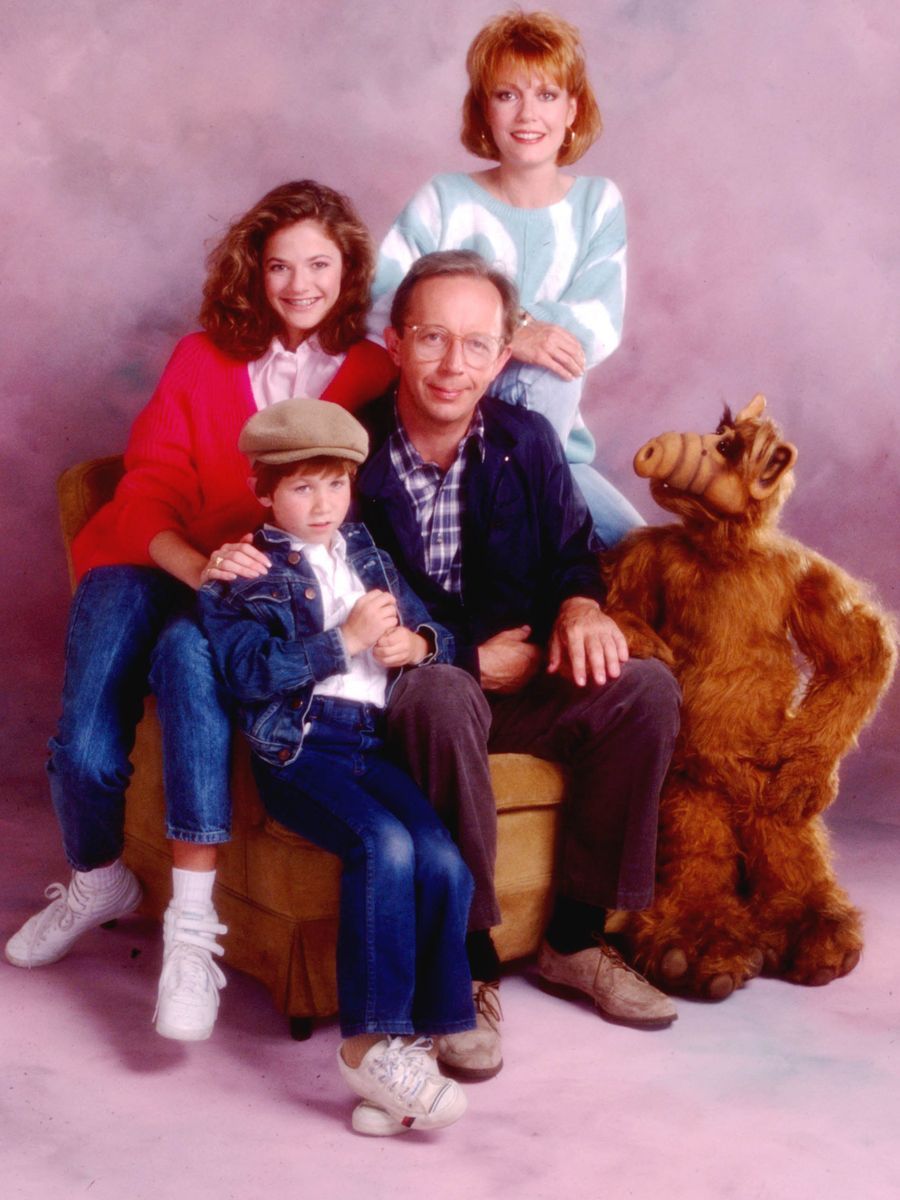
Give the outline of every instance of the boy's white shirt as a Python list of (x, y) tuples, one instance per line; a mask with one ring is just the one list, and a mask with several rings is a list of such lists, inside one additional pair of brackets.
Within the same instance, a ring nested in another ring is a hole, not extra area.
[[(324, 632), (344, 623), (357, 600), (366, 592), (358, 576), (347, 563), (345, 538), (338, 531), (334, 536), (331, 547), (318, 543), (308, 543), (291, 536), (291, 548), (304, 554), (319, 583), (324, 614)], [(313, 696), (332, 696), (384, 708), (388, 672), (375, 659), (370, 649), (350, 658), (351, 670), (345, 674), (335, 674), (314, 684)]]
[(296, 397), (319, 397), (335, 376), (346, 358), (346, 354), (331, 355), (322, 350), (317, 338), (313, 336), (301, 343), (295, 351), (286, 350), (279, 338), (274, 338), (268, 350), (258, 359), (247, 364), (252, 393), (257, 409), (261, 410), (274, 403)]

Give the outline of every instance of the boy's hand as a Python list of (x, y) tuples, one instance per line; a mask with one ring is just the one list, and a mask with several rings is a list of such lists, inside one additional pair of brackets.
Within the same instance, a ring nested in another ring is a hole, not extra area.
[(398, 626), (380, 637), (373, 648), (373, 655), (377, 662), (387, 668), (399, 667), (419, 664), (429, 653), (430, 648), (425, 638), (402, 626)]
[(341, 630), (348, 655), (352, 657), (372, 647), (384, 634), (398, 626), (398, 614), (395, 598), (388, 592), (378, 589), (373, 589), (361, 597), (354, 605)]

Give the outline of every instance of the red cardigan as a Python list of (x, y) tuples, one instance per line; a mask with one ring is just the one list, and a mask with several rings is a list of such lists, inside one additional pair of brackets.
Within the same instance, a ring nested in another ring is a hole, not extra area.
[[(91, 518), (72, 543), (73, 560), (77, 577), (96, 566), (126, 564), (154, 566), (147, 550), (152, 539), (163, 530), (175, 530), (206, 555), (225, 542), (235, 540), (261, 523), (264, 511), (248, 487), (249, 464), (237, 448), (238, 436), (245, 421), (256, 411), (246, 364), (231, 358), (215, 347), (206, 334), (195, 333), (179, 341), (151, 400), (134, 421), (125, 455), (126, 473), (112, 499)], [(397, 372), (385, 350), (368, 340), (353, 345), (340, 369), (321, 396), (352, 410), (384, 392)]]

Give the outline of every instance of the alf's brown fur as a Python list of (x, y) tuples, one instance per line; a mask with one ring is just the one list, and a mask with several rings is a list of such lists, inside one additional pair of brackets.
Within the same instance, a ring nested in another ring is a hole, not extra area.
[(889, 620), (843, 570), (777, 530), (778, 512), (792, 488), (796, 451), (763, 414), (766, 399), (758, 395), (734, 420), (727, 411), (716, 434), (666, 434), (642, 447), (634, 460), (637, 473), (650, 477), (655, 501), (681, 518), (681, 523), (637, 530), (607, 558), (608, 610), (626, 634), (632, 655), (658, 657), (673, 667), (683, 692), (682, 731), (662, 795), (656, 902), (651, 910), (627, 917), (624, 927), (636, 965), (661, 986), (722, 999), (760, 971), (804, 984), (824, 984), (854, 969), (862, 946), (860, 916), (834, 878), (822, 813), (837, 795), (837, 765), (871, 715), (894, 670), (895, 637)]

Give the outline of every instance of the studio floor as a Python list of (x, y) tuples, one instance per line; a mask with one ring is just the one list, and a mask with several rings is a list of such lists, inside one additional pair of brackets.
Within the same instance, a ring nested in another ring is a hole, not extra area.
[[(310, 1042), (296, 1044), (260, 984), (231, 971), (213, 1039), (190, 1046), (160, 1039), (151, 1024), (160, 954), (159, 930), (149, 921), (134, 918), (86, 936), (64, 962), (28, 973), (0, 961), (1, 1073), (0, 1194), (9, 1200), (213, 1200), (284, 1200), (313, 1196), (333, 1200), (421, 1197), (431, 1200), (582, 1200), (826, 1200), (895, 1200), (900, 1194), (900, 933), (895, 915), (900, 828), (895, 825), (833, 822), (840, 875), (867, 917), (866, 955), (852, 976), (817, 990), (759, 979), (721, 1005), (681, 1001), (679, 1021), (668, 1031), (644, 1033), (606, 1024), (587, 1005), (551, 997), (536, 987), (525, 963), (503, 979), (506, 1067), (495, 1080), (468, 1087), (469, 1111), (457, 1125), (442, 1132), (376, 1140), (357, 1137), (348, 1128), (352, 1101), (334, 1067), (338, 1030), (333, 1022), (320, 1024)], [(7, 795), (0, 824), (5, 851), (0, 900), (3, 939), (37, 906), (46, 883), (67, 878), (52, 817), (42, 799)]]

